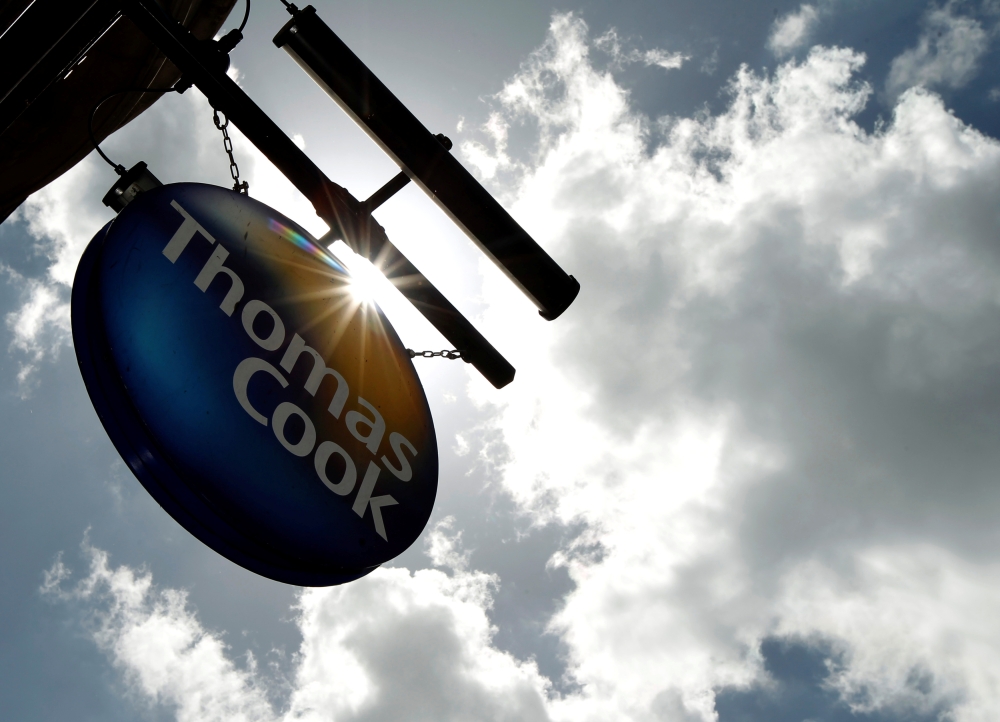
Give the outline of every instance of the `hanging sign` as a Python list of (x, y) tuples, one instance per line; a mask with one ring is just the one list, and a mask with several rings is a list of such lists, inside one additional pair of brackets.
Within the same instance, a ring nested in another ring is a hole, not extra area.
[(269, 578), (300, 585), (330, 585), (356, 579), (405, 550), (422, 533), (436, 496), (438, 469), (436, 438), (426, 398), (407, 352), (378, 306), (354, 295), (348, 270), (303, 229), (262, 203), (225, 189), (199, 184), (174, 184), (142, 193), (94, 238), (82, 258), (73, 291), (72, 320), (77, 355), (90, 396), (116, 448), (151, 495), (187, 530), (230, 560)]

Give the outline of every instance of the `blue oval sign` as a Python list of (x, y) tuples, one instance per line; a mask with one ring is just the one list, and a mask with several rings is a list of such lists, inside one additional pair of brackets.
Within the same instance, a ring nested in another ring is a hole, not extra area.
[(436, 494), (438, 471), (436, 438), (426, 398), (406, 350), (378, 307), (353, 295), (350, 275), (344, 266), (301, 227), (257, 201), (225, 189), (197, 184), (174, 184), (143, 193), (94, 238), (81, 260), (74, 287), (72, 307), (74, 342), (88, 392), (113, 443), (147, 490), (176, 520), (203, 542), (245, 568), (279, 581), (303, 585), (330, 585), (356, 579), (405, 550), (418, 537), (428, 520)]

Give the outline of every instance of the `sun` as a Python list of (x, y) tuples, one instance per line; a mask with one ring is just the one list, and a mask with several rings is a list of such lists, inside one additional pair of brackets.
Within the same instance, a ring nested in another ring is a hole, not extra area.
[(332, 249), (348, 268), (351, 278), (348, 288), (351, 295), (357, 302), (367, 304), (375, 303), (381, 295), (385, 292), (383, 287), (387, 282), (382, 273), (368, 260), (350, 250), (341, 240), (333, 245)]
[(349, 290), (352, 296), (358, 301), (364, 303), (374, 303), (377, 293), (377, 280), (371, 276), (375, 273), (374, 269), (369, 270), (360, 264), (355, 264), (355, 267), (351, 268), (351, 280), (349, 284)]

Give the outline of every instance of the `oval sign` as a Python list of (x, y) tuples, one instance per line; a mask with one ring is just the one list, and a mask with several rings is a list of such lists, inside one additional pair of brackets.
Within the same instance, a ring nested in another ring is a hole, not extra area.
[(80, 262), (73, 291), (72, 318), (75, 348), (89, 394), (116, 448), (147, 490), (185, 528), (210, 547), (251, 571), (285, 583), (319, 586), (354, 580), (405, 550), (421, 533), (431, 512), (437, 489), (438, 459), (435, 432), (424, 392), (405, 348), (377, 305), (354, 296), (348, 270), (301, 227), (259, 202), (226, 189), (198, 184), (173, 184), (142, 193), (94, 238)]

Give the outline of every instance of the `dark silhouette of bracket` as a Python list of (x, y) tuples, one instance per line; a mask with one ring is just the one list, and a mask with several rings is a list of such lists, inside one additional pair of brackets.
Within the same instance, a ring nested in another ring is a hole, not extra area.
[(312, 5), (302, 10), (286, 2), (292, 18), (273, 39), (275, 45), (286, 50), (306, 71), (370, 136), (401, 168), (406, 175), (423, 189), (538, 308), (543, 318), (554, 320), (572, 303), (580, 289), (579, 283), (565, 272), (530, 236), (474, 177), (449, 153), (450, 141), (446, 145), (416, 118), (318, 16)]
[(553, 320), (569, 306), (579, 291), (579, 284), (555, 263), (450, 153), (451, 140), (429, 132), (308, 7), (301, 11), (288, 4), (294, 18), (279, 32), (274, 43), (286, 49), (383, 148), (404, 170), (363, 202), (329, 179), (306, 155), (225, 73), (218, 61), (194, 35), (171, 16), (154, 0), (37, 0), (5, 31), (4, 46), (11, 48), (10, 61), (0, 72), (0, 127), (7, 127), (41, 94), (68, 71), (123, 14), (181, 71), (183, 84), (193, 83), (310, 201), (318, 214), (331, 228), (324, 241), (344, 240), (354, 251), (371, 260), (398, 289), (486, 379), (499, 389), (512, 381), (516, 370), (389, 240), (371, 213), (412, 180), (424, 189), (537, 306), (542, 317)]
[(365, 206), (324, 174), (286, 134), (225, 74), (217, 71), (201, 57), (204, 52), (197, 40), (152, 0), (121, 0), (123, 12), (206, 96), (211, 104), (230, 119), (246, 136), (312, 203), (317, 213), (332, 229), (323, 239), (327, 241), (342, 239), (355, 251), (373, 261), (400, 291), (480, 373), (498, 389), (513, 381), (515, 369), (388, 239), (383, 228), (373, 219)]

